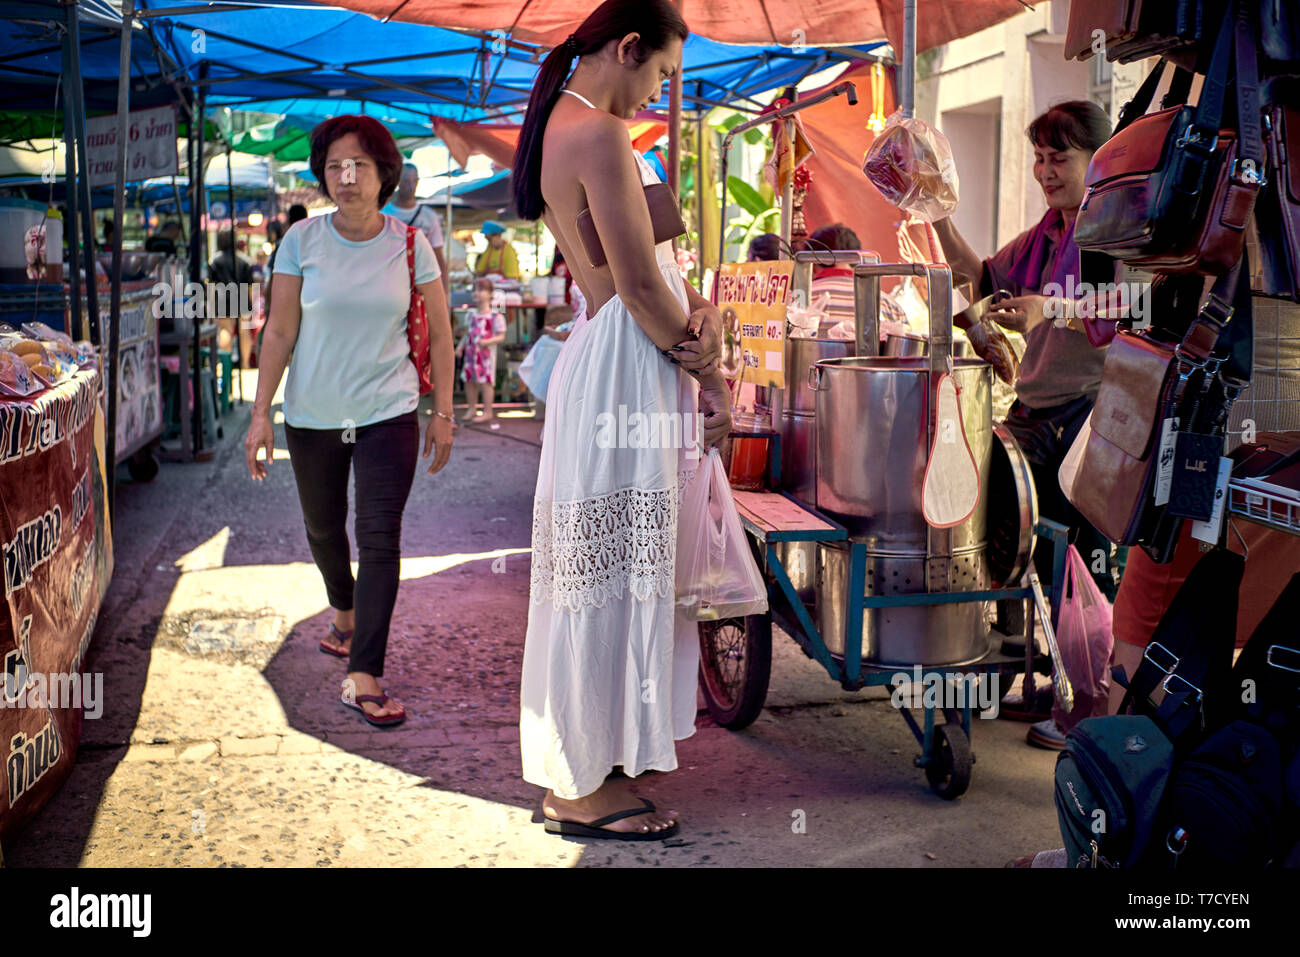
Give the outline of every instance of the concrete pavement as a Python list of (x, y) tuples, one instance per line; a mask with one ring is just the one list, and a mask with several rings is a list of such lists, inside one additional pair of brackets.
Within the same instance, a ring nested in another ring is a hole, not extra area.
[(449, 467), (433, 478), (420, 471), (405, 518), (402, 583), (390, 639), (385, 684), (407, 707), (409, 718), (398, 730), (374, 730), (337, 701), (346, 663), (316, 650), (330, 619), (323, 585), (310, 561), (288, 459), (276, 462), (262, 486), (248, 479), (241, 447), (249, 406), (227, 415), (224, 441), (210, 464), (164, 466), (155, 482), (119, 486), (115, 577), (93, 642), (89, 670), (104, 671), (105, 715), (86, 723), (76, 767), (60, 793), (6, 852), (8, 866), (520, 865), (525, 866), (1000, 866), (1011, 857), (1060, 844), (1051, 792), (1055, 754), (1026, 747), (1024, 724), (976, 720), (973, 741), (978, 758), (970, 791), (955, 803), (934, 797), (913, 761), (917, 745), (882, 691), (846, 694), (786, 636), (775, 633), (773, 675), (765, 711), (752, 727), (735, 734), (700, 716), (694, 736), (678, 745), (680, 771), (643, 778), (640, 792), (682, 813), (682, 832), (664, 845), (562, 841), (532, 822), (541, 791), (519, 779), (518, 688), (528, 595), (530, 518), (541, 425), (527, 418), (503, 419), (501, 431), (461, 428)]

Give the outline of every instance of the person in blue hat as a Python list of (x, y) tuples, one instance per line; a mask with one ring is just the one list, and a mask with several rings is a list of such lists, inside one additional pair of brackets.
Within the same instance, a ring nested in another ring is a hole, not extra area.
[(505, 227), (494, 221), (486, 221), (480, 230), (488, 241), (488, 249), (477, 256), (475, 263), (475, 276), (480, 277), (495, 273), (510, 279), (521, 280), (521, 275), (515, 250), (505, 239)]

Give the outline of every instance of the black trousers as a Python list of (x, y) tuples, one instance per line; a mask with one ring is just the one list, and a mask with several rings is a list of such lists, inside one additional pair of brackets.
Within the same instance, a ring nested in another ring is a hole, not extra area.
[[(412, 484), (419, 451), (419, 425), (415, 410), (401, 416), (351, 430), (322, 430), (285, 427), (288, 449), (298, 488), (310, 550), (325, 583), (331, 607), (344, 611), (355, 609), (355, 625), (348, 670), (380, 677), (383, 671), (389, 627), (399, 584), (401, 520)], [(349, 473), (355, 472), (358, 573), (354, 582), (346, 527)]]
[[(1092, 397), (1082, 397), (1069, 403), (1041, 409), (1032, 409), (1016, 400), (1003, 422), (1016, 438), (1029, 461), (1034, 478), (1040, 515), (1068, 527), (1070, 542), (1075, 545), (1101, 591), (1113, 602), (1117, 589), (1111, 558), (1112, 543), (1089, 523), (1068, 500), (1060, 488), (1058, 473), (1061, 464), (1091, 411), (1095, 401)], [(1044, 581), (1051, 581), (1053, 550), (1045, 539), (1035, 548), (1034, 561), (1039, 578)]]

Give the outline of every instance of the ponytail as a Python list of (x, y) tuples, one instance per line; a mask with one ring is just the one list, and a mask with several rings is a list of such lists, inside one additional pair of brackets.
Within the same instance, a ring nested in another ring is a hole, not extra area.
[(631, 33), (638, 33), (641, 38), (632, 51), (635, 61), (642, 64), (654, 51), (664, 49), (673, 35), (685, 41), (690, 32), (671, 0), (605, 0), (565, 42), (554, 48), (542, 63), (533, 88), (520, 134), (513, 164), (512, 183), (516, 212), (526, 220), (538, 220), (546, 207), (541, 190), (542, 141), (549, 117), (576, 59), (600, 51), (612, 40), (619, 40)]

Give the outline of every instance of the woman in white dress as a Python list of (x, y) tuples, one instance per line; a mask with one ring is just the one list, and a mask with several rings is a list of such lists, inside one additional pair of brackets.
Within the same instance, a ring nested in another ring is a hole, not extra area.
[[(694, 732), (698, 651), (696, 624), (674, 613), (674, 568), (681, 489), (707, 449), (730, 431), (729, 392), (718, 368), (722, 320), (717, 310), (682, 281), (670, 240), (656, 245), (643, 187), (660, 180), (631, 146), (625, 122), (657, 99), (662, 86), (679, 68), (686, 26), (669, 0), (607, 0), (542, 64), (514, 160), (516, 207), (525, 218), (544, 219), (589, 304), (556, 362), (550, 382), (534, 513), (530, 612), (523, 665), (520, 724), (524, 779), (547, 789), (541, 805), (548, 832), (620, 839), (662, 839), (677, 831), (676, 811), (662, 811), (632, 793), (630, 779), (648, 770), (675, 770), (675, 743)], [(575, 221), (589, 207), (608, 265), (590, 267)]]

